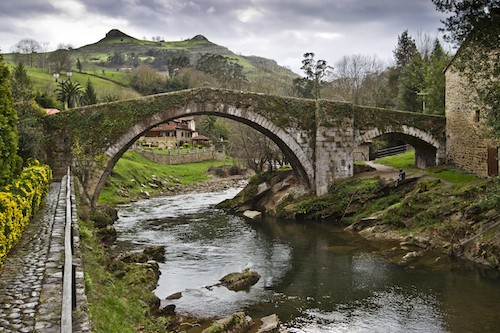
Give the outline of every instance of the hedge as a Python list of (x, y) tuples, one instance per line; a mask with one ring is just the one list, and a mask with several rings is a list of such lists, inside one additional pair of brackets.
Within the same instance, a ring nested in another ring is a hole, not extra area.
[(30, 161), (28, 167), (24, 168), (20, 176), (10, 184), (0, 189), (0, 267), (2, 267), (7, 254), (20, 238), (25, 227), (36, 213), (48, 191), (49, 186), (52, 180), (52, 173), (50, 168), (45, 165), (40, 165), (38, 161)]

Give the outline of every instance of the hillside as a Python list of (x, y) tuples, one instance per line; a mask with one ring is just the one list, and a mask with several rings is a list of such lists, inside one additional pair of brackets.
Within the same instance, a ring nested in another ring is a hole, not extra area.
[[(290, 70), (280, 66), (273, 60), (255, 56), (245, 56), (236, 54), (225, 47), (215, 44), (202, 35), (197, 35), (190, 39), (179, 41), (152, 41), (136, 39), (118, 30), (114, 29), (107, 33), (104, 38), (93, 44), (86, 45), (72, 51), (75, 56), (80, 56), (94, 63), (105, 63), (109, 61), (109, 56), (115, 52), (119, 52), (127, 58), (132, 55), (150, 63), (154, 63), (156, 58), (161, 57), (168, 59), (180, 55), (185, 55), (189, 58), (191, 65), (195, 65), (202, 56), (207, 53), (221, 55), (236, 63), (240, 64), (244, 68), (244, 72), (249, 79), (256, 76), (264, 76), (273, 75), (283, 79), (292, 79), (298, 76)], [(124, 66), (128, 65), (125, 59)]]
[[(32, 80), (36, 90), (55, 97), (56, 84), (52, 75), (56, 71), (61, 73), (64, 80), (66, 69), (72, 69), (74, 74), (72, 79), (84, 86), (89, 79), (98, 89), (98, 97), (101, 102), (116, 99), (133, 98), (137, 96), (195, 87), (200, 85), (211, 85), (222, 88), (248, 90), (265, 93), (286, 94), (297, 75), (290, 70), (278, 65), (274, 60), (256, 56), (245, 56), (236, 54), (226, 47), (215, 44), (202, 35), (197, 35), (189, 39), (180, 41), (141, 40), (116, 29), (111, 29), (100, 41), (77, 48), (61, 49), (51, 52), (16, 53), (4, 54), (4, 61), (12, 67), (22, 61)], [(156, 78), (141, 81), (145, 74), (139, 79), (129, 72), (145, 64), (158, 73)], [(182, 73), (178, 77), (174, 77), (176, 73)]]

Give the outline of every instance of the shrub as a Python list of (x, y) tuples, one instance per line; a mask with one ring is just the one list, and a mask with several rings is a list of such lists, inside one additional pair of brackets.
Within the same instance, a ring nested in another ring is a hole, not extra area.
[(15, 245), (21, 236), (25, 226), (36, 213), (41, 204), (43, 199), (47, 192), (52, 178), (52, 172), (48, 166), (41, 166), (38, 162), (31, 160), (26, 168), (22, 171), (21, 175), (10, 184), (0, 189), (0, 267), (2, 266), (5, 258), (10, 249)]

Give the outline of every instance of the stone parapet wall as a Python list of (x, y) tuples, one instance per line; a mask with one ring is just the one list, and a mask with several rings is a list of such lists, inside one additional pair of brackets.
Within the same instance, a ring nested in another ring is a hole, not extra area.
[(484, 177), (488, 176), (487, 154), (488, 142), (486, 138), (484, 124), (482, 117), (481, 110), (474, 105), (472, 93), (466, 86), (467, 79), (463, 77), (451, 68), (446, 71), (446, 122), (447, 144), (446, 148), (447, 156), (447, 163), (452, 164), (466, 171), (476, 175)]
[(173, 150), (168, 154), (159, 154), (142, 150), (138, 150), (136, 151), (146, 158), (156, 163), (173, 165), (178, 164), (192, 163), (204, 161), (209, 160), (224, 160), (226, 156), (225, 151), (218, 151), (210, 149), (211, 150), (204, 150), (200, 151), (196, 150), (188, 153), (183, 153), (179, 150)]

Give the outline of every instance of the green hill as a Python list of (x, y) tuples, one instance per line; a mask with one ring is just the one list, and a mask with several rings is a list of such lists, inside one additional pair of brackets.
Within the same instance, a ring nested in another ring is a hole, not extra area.
[[(101, 40), (93, 44), (86, 45), (74, 50), (75, 55), (79, 55), (93, 63), (105, 64), (109, 60), (109, 56), (115, 52), (119, 52), (127, 56), (133, 54), (143, 61), (147, 61), (152, 64), (156, 58), (160, 56), (167, 58), (177, 56), (181, 54), (185, 55), (189, 58), (191, 65), (195, 65), (200, 58), (206, 53), (220, 55), (224, 56), (230, 60), (243, 66), (244, 72), (250, 80), (256, 77), (263, 77), (274, 76), (286, 80), (290, 80), (299, 76), (288, 69), (278, 65), (274, 60), (256, 56), (249, 56), (237, 55), (225, 47), (215, 44), (202, 35), (193, 36), (193, 38), (181, 41), (156, 41), (140, 40), (130, 36), (118, 30), (113, 29)], [(128, 64), (126, 60), (123, 64), (125, 68)], [(114, 65), (109, 65), (113, 67), (118, 67), (118, 64)]]
[[(55, 96), (56, 83), (52, 75), (54, 71), (61, 71), (61, 80), (68, 79), (64, 76), (66, 69), (72, 68), (73, 72), (71, 79), (84, 86), (89, 79), (98, 93), (99, 100), (106, 100), (107, 96), (117, 99), (133, 98), (143, 94), (181, 89), (198, 84), (213, 84), (214, 81), (204, 77), (184, 78), (170, 84), (157, 83), (159, 79), (162, 83), (179, 70), (186, 68), (197, 69), (198, 61), (209, 54), (220, 63), (208, 62), (202, 71), (214, 77), (221, 87), (256, 91), (266, 93), (281, 94), (287, 91), (293, 79), (299, 76), (290, 70), (279, 65), (273, 60), (255, 56), (245, 56), (236, 54), (225, 47), (215, 44), (202, 35), (197, 35), (190, 39), (179, 41), (167, 41), (159, 40), (153, 41), (137, 39), (114, 28), (108, 32), (105, 37), (95, 43), (76, 48), (45, 53), (40, 52), (29, 54), (10, 53), (4, 55), (4, 61), (12, 66), (21, 61), (25, 63), (27, 70), (33, 81), (36, 90)], [(131, 81), (130, 73), (142, 64), (146, 64), (153, 68), (159, 75), (151, 86), (139, 87)], [(240, 68), (241, 77), (246, 78), (245, 86), (236, 85), (222, 75), (233, 72)], [(216, 73), (222, 73), (220, 78), (216, 78)], [(155, 85), (160, 88), (146, 89)], [(219, 72), (213, 73), (212, 68)]]

